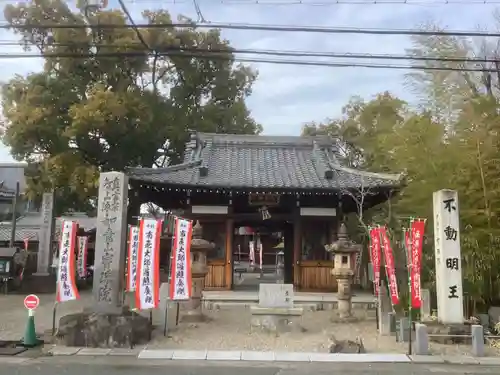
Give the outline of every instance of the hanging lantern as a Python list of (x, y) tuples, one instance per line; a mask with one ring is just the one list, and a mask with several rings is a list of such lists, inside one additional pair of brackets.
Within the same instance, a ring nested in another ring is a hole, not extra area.
[(270, 214), (268, 209), (267, 206), (263, 206), (258, 210), (261, 212), (262, 220), (267, 220), (271, 218), (271, 214)]

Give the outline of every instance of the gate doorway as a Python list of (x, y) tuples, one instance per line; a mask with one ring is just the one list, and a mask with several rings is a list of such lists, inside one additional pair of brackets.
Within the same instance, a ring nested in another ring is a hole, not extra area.
[(293, 283), (293, 226), (285, 222), (257, 221), (259, 222), (245, 222), (235, 223), (235, 227), (232, 256), (233, 262), (233, 278), (232, 289), (236, 291), (258, 291), (260, 283)]

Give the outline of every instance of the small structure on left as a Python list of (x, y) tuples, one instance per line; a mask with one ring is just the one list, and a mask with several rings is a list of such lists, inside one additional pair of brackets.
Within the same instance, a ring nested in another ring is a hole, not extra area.
[(8, 291), (8, 284), (9, 280), (14, 278), (17, 274), (18, 268), (24, 266), (23, 264), (19, 264), (18, 259), (16, 259), (16, 254), (21, 250), (14, 247), (9, 247), (5, 248), (0, 248), (0, 280), (2, 281), (3, 291), (6, 295)]
[(149, 319), (140, 315), (123, 305), (124, 275), (124, 270), (126, 251), (126, 238), (127, 230), (126, 219), (128, 195), (128, 179), (126, 175), (120, 172), (107, 172), (100, 175), (94, 267), (93, 296), (93, 307), (80, 313), (67, 315), (60, 318), (56, 337), (58, 343), (69, 346), (98, 347), (129, 347), (146, 342), (150, 339), (151, 325)]

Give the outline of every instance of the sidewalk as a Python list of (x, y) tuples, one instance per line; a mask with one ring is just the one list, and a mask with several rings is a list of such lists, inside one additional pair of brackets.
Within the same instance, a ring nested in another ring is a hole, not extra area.
[(209, 351), (173, 350), (155, 350), (139, 348), (131, 349), (111, 349), (89, 348), (53, 347), (49, 352), (52, 356), (131, 356), (136, 357), (140, 360), (181, 360), (212, 361), (242, 361), (265, 362), (326, 362), (349, 363), (407, 363), (428, 364), (489, 365), (500, 366), (500, 357), (485, 357), (479, 358), (463, 356), (410, 356), (403, 354), (383, 354), (379, 353), (357, 354), (340, 354), (318, 353), (292, 352), (233, 351)]

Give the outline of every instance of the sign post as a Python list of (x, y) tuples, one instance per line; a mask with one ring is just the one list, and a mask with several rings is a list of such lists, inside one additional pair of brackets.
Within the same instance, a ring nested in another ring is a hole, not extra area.
[(33, 294), (29, 294), (31, 295), (26, 296), (24, 300), (24, 305), (28, 312), (28, 320), (26, 326), (25, 333), (22, 341), (22, 345), (26, 347), (34, 347), (40, 343), (36, 336), (34, 316), (35, 309), (38, 307), (40, 302), (39, 297)]

